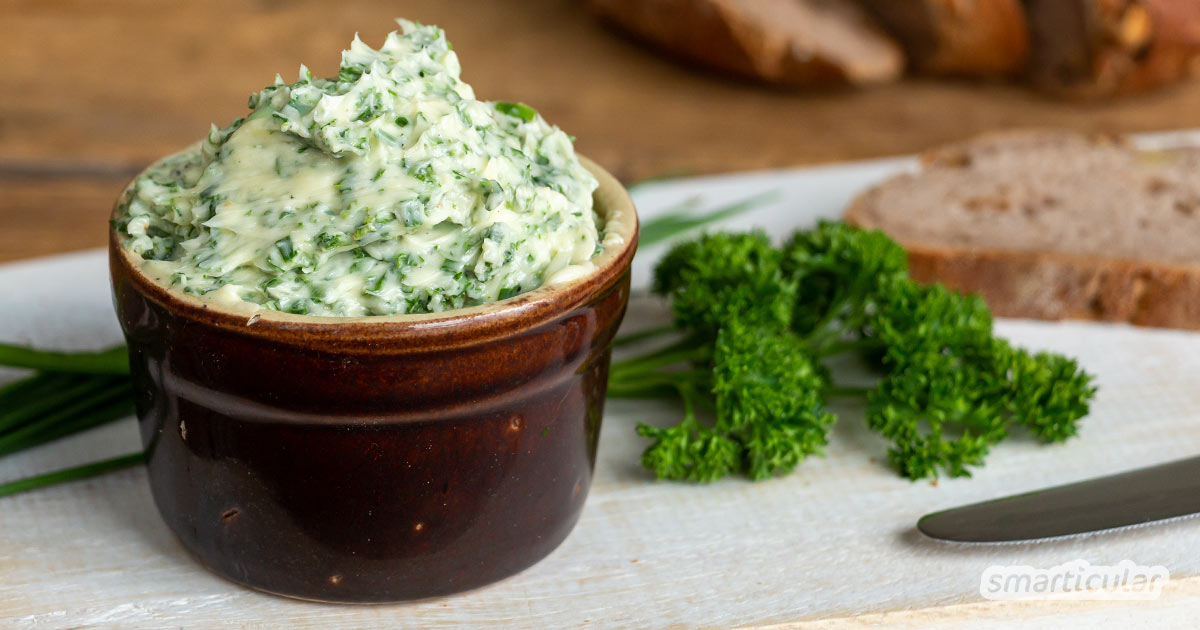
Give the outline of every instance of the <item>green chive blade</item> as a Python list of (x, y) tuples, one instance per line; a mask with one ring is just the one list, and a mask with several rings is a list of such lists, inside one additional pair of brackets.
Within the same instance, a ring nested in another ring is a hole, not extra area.
[(95, 352), (62, 352), (44, 351), (8, 344), (0, 344), (0, 365), (22, 368), (59, 372), (77, 372), (82, 373), (124, 375), (129, 373), (129, 361), (127, 348), (123, 346)]
[(774, 191), (758, 195), (705, 212), (697, 213), (689, 208), (690, 203), (681, 204), (665, 213), (644, 222), (639, 231), (639, 247), (652, 245), (715, 222), (727, 219), (764, 205), (775, 199), (779, 193)]
[(144, 453), (138, 452), (82, 465), (23, 478), (0, 484), (0, 497), (12, 495), (19, 493), (62, 483), (94, 477), (99, 475), (144, 463), (145, 459)]

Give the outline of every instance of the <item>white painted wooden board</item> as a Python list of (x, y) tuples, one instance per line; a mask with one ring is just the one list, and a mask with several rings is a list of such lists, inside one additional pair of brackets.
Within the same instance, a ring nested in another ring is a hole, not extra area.
[[(705, 487), (653, 482), (637, 463), (644, 442), (633, 433), (636, 421), (667, 422), (679, 412), (669, 404), (615, 400), (606, 414), (595, 481), (579, 526), (558, 551), (525, 573), (471, 593), (417, 603), (381, 606), (339, 606), (299, 602), (249, 591), (210, 574), (193, 562), (158, 518), (140, 468), (0, 500), (0, 628), (155, 627), (297, 627), (694, 628), (757, 627), (833, 618), (828, 628), (894, 623), (906, 627), (1126, 627), (1157, 613), (1157, 626), (1189, 627), (1200, 608), (1200, 574), (1200, 521), (1191, 520), (1051, 543), (996, 546), (945, 545), (922, 539), (912, 528), (918, 516), (934, 509), (1200, 454), (1200, 334), (1081, 323), (1046, 323), (1006, 320), (997, 328), (1020, 345), (1071, 353), (1099, 377), (1100, 394), (1077, 440), (1047, 448), (1018, 437), (996, 448), (975, 478), (911, 484), (883, 466), (884, 443), (863, 428), (859, 409), (844, 408), (825, 458), (809, 460), (792, 476), (759, 483), (730, 479)], [(66, 349), (100, 348), (119, 342), (101, 251), (0, 265), (0, 340)], [(708, 206), (767, 190), (780, 190), (779, 201), (733, 221), (734, 227), (760, 226), (779, 238), (821, 216), (834, 216), (860, 187), (912, 164), (909, 160), (886, 161), (674, 181), (646, 187), (634, 195), (646, 217), (694, 194)], [(1169, 568), (1173, 584), (1158, 603), (1053, 604), (1034, 608), (977, 603), (980, 573), (991, 564), (1023, 564), (1046, 568), (1076, 559), (1107, 565), (1125, 559)], [(0, 481), (135, 450), (139, 442), (131, 419), (0, 461)], [(664, 322), (663, 305), (643, 297), (633, 302), (626, 323), (630, 330)], [(636, 260), (635, 282), (644, 287), (656, 250), (648, 250)], [(1150, 141), (1179, 142), (1176, 135)]]

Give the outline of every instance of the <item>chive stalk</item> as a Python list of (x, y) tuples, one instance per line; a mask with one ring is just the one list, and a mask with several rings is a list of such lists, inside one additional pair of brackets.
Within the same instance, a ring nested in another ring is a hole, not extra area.
[(108, 391), (103, 395), (78, 406), (84, 407), (83, 411), (71, 410), (63, 410), (44, 420), (29, 424), (0, 438), (0, 456), (6, 455), (30, 448), (125, 417), (133, 413), (134, 409), (133, 402), (127, 391), (117, 390)]
[(652, 245), (718, 221), (728, 219), (771, 202), (779, 196), (776, 191), (761, 194), (707, 211), (697, 212), (691, 202), (685, 202), (657, 216), (642, 223), (639, 230), (639, 248)]
[(0, 497), (11, 495), (43, 487), (92, 477), (144, 463), (145, 459), (144, 453), (139, 452), (59, 470), (15, 480), (0, 484)]
[(57, 372), (73, 372), (95, 374), (125, 375), (129, 373), (128, 352), (125, 345), (98, 352), (59, 352), (43, 351), (7, 344), (0, 344), (0, 365)]
[(0, 387), (0, 402), (10, 397), (17, 396), (31, 388), (36, 387), (44, 375), (36, 374), (35, 375), (22, 379), (8, 383)]
[(0, 391), (0, 416), (5, 415), (45, 396), (61, 389), (76, 380), (76, 375), (56, 373), (39, 373), (32, 376), (12, 383)]
[(40, 417), (80, 400), (84, 400), (97, 396), (122, 384), (122, 380), (114, 377), (82, 377), (55, 391), (48, 392), (36, 399), (16, 407), (0, 412), (0, 436), (35, 421)]

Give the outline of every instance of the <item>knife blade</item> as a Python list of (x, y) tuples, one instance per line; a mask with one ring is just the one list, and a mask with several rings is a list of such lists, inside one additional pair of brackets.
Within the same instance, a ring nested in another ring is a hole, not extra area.
[(1200, 456), (1107, 476), (1000, 498), (928, 514), (919, 519), (917, 527), (925, 536), (946, 541), (987, 543), (1028, 541), (1102, 531), (1190, 515), (1200, 512)]

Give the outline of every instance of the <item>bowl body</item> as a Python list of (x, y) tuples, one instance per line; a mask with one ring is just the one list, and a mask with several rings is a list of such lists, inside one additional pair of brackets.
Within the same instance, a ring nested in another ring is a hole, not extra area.
[(567, 536), (578, 518), (590, 484), (602, 414), (611, 343), (625, 311), (629, 289), (629, 264), (636, 246), (636, 218), (627, 195), (613, 179), (588, 162), (602, 182), (596, 196), (598, 213), (619, 211), (630, 230), (624, 243), (602, 253), (590, 275), (489, 305), (430, 315), (340, 319), (295, 316), (275, 312), (237, 313), (167, 289), (140, 271), (135, 258), (110, 234), (110, 266), (117, 314), (129, 345), (140, 430), (147, 452), (150, 483), (160, 514), (189, 551), (215, 573), (255, 588), (292, 597), (339, 602), (384, 602), (436, 596), (477, 587), (514, 574), (546, 556)]

